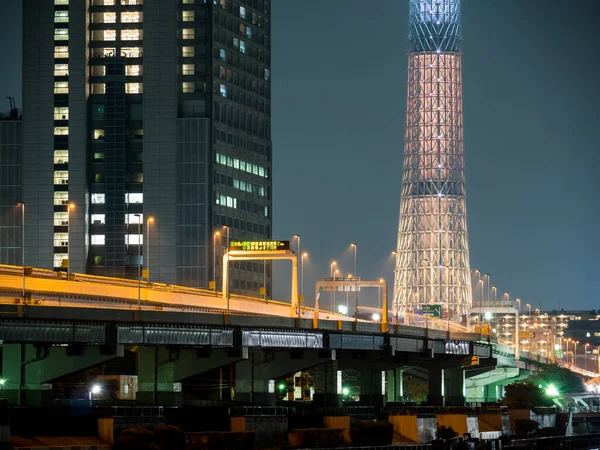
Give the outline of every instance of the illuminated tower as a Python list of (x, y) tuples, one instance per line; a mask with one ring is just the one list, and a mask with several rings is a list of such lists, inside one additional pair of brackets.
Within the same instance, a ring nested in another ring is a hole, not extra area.
[(403, 173), (395, 280), (395, 308), (400, 316), (420, 310), (424, 304), (441, 304), (443, 318), (449, 313), (450, 320), (460, 321), (470, 308), (471, 290), (467, 228), (464, 151), (463, 144), (460, 8), (460, 0), (410, 0), (407, 113)]

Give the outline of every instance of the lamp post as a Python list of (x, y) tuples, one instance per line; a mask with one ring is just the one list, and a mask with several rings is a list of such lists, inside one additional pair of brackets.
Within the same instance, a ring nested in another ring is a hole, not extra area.
[(213, 234), (213, 282), (214, 284), (213, 289), (215, 293), (217, 291), (216, 282), (216, 268), (217, 264), (216, 251), (216, 243), (217, 237), (221, 236), (219, 231), (215, 231)]
[(141, 250), (142, 242), (140, 242), (141, 238), (141, 230), (142, 214), (136, 214), (133, 216), (137, 217), (138, 231), (138, 309), (141, 310)]
[(520, 312), (520, 305), (521, 301), (517, 297), (516, 302), (518, 305), (516, 315), (515, 337), (515, 358), (519, 358), (520, 348), (520, 320), (519, 316)]
[(69, 280), (70, 272), (70, 267), (71, 263), (70, 258), (70, 248), (71, 250), (70, 241), (70, 221), (71, 211), (76, 208), (74, 203), (69, 203), (67, 209), (68, 216), (67, 225), (67, 263), (68, 261), (67, 268), (67, 280)]
[(484, 275), (484, 279), (487, 278), (487, 282), (486, 297), (486, 302), (488, 305), (489, 307), (489, 299), (490, 281), (490, 277), (489, 273), (485, 273)]
[[(481, 273), (480, 269), (476, 269), (473, 271), (477, 274), (478, 278), (477, 285), (478, 286), (481, 280)], [(483, 305), (483, 301), (481, 298), (479, 302), (480, 303), (480, 307), (484, 306)]]
[(577, 366), (576, 361), (577, 363), (577, 345), (579, 342), (580, 341), (575, 341), (574, 344), (574, 353), (573, 358), (574, 360), (573, 365), (576, 366)]
[(155, 219), (153, 217), (149, 217), (146, 222), (146, 233), (145, 246), (144, 263), (147, 273), (147, 281), (149, 284), (150, 278), (149, 262), (150, 248), (150, 240), (149, 242), (150, 234), (150, 223), (154, 223)]
[[(332, 308), (331, 310), (334, 314), (335, 312), (336, 298), (336, 290), (334, 290), (333, 293)], [(340, 272), (339, 269), (335, 269), (333, 273), (333, 281), (336, 281), (337, 275)]]
[(25, 233), (24, 235), (25, 227), (25, 203), (22, 201), (16, 205), (21, 207), (21, 247), (22, 245), (21, 252), (22, 276), (22, 303), (25, 303), (25, 266), (24, 262), (25, 254)]
[(587, 369), (587, 349), (590, 344), (588, 343), (586, 343), (584, 349), (584, 367), (586, 371)]
[(355, 243), (351, 243), (351, 247), (355, 248), (354, 249), (354, 265), (355, 287), (355, 311), (354, 316), (356, 320), (358, 316), (358, 296), (357, 283), (358, 279), (357, 270), (357, 244)]
[(304, 259), (308, 257), (308, 253), (307, 252), (303, 252), (301, 256), (301, 293), (303, 297), (303, 267)]
[[(300, 258), (300, 266), (302, 263), (302, 256), (300, 244), (300, 235), (298, 234), (294, 234), (294, 238), (298, 239), (297, 240), (297, 250), (296, 257), (297, 259)], [(266, 292), (266, 274), (265, 276), (265, 294)], [(266, 259), (265, 261), (265, 275), (266, 273)], [(303, 294), (302, 291), (300, 292), (301, 296)], [(298, 269), (299, 268), (295, 269), (298, 270)]]
[[(335, 281), (334, 274), (334, 267), (337, 266), (337, 262), (336, 261), (332, 261), (330, 264), (330, 278), (334, 281)], [(332, 305), (334, 302), (335, 290), (334, 292), (334, 289), (331, 293), (330, 298)]]
[[(230, 306), (230, 283), (229, 281), (231, 277), (230, 278), (229, 261), (229, 255), (227, 259), (228, 268), (227, 273), (228, 273), (226, 290), (227, 294), (227, 311), (229, 314)], [(226, 230), (226, 240), (227, 246), (226, 250), (228, 254), (229, 253), (230, 243), (230, 230), (229, 226), (223, 226)]]

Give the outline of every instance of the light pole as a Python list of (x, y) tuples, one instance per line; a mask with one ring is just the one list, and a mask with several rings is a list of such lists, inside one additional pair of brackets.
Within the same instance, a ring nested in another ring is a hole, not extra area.
[(574, 344), (574, 360), (573, 365), (576, 366), (577, 366), (576, 361), (577, 363), (577, 345), (579, 342), (580, 341), (575, 341)]
[(489, 273), (485, 273), (484, 275), (484, 279), (487, 278), (487, 283), (486, 298), (486, 302), (488, 305), (489, 307), (489, 301), (490, 281), (490, 277)]
[[(332, 261), (330, 264), (330, 276), (333, 281), (335, 281), (334, 274), (334, 267), (337, 266), (337, 262), (336, 261)], [(332, 290), (330, 298), (332, 305), (334, 302), (334, 298), (335, 292), (336, 291)]]
[(216, 282), (216, 268), (217, 264), (216, 251), (216, 243), (217, 237), (221, 236), (219, 231), (215, 231), (213, 234), (213, 282), (214, 284), (213, 289), (215, 293), (217, 291)]
[(355, 243), (351, 243), (351, 247), (355, 248), (354, 249), (354, 265), (355, 287), (355, 311), (354, 316), (356, 320), (358, 317), (358, 296), (357, 283), (358, 279), (357, 270), (357, 244)]
[(494, 303), (496, 303), (497, 299), (497, 288), (496, 286), (492, 286), (492, 290), (494, 291)]
[(22, 245), (21, 252), (22, 276), (22, 302), (25, 303), (25, 266), (24, 262), (25, 254), (25, 233), (24, 235), (25, 227), (25, 203), (22, 201), (16, 204), (21, 207), (21, 247)]
[(307, 252), (303, 252), (301, 256), (301, 294), (303, 297), (303, 267), (304, 259), (308, 257), (308, 253)]
[[(335, 313), (336, 297), (336, 290), (334, 290), (333, 293), (332, 309), (330, 310), (334, 313)], [(339, 269), (335, 269), (333, 273), (333, 281), (336, 281), (336, 275), (340, 272)]]
[(70, 272), (70, 267), (71, 263), (70, 258), (70, 248), (71, 250), (70, 241), (70, 222), (71, 210), (75, 209), (75, 204), (73, 203), (69, 203), (68, 206), (67, 211), (68, 215), (67, 226), (67, 263), (68, 261), (67, 268), (67, 280), (69, 280)]
[[(477, 285), (478, 287), (480, 280), (481, 282), (481, 273), (480, 269), (476, 269), (473, 271), (477, 274), (478, 278)], [(484, 300), (480, 299), (480, 307), (484, 306), (483, 305), (483, 301)]]
[(584, 367), (586, 371), (587, 369), (587, 349), (590, 344), (588, 343), (586, 343), (584, 349)]
[(517, 297), (516, 301), (517, 305), (518, 305), (516, 315), (515, 337), (515, 357), (519, 359), (520, 347), (520, 320), (519, 316), (520, 312), (520, 305), (521, 301)]
[[(227, 311), (229, 314), (230, 306), (230, 281), (229, 283), (230, 278), (229, 255), (228, 255), (227, 262), (228, 268), (227, 273), (227, 275), (228, 273), (226, 290), (227, 294)], [(229, 254), (230, 242), (230, 230), (229, 226), (223, 226), (226, 230), (226, 240), (227, 246), (226, 250)]]
[(145, 266), (147, 273), (147, 282), (149, 283), (150, 272), (149, 269), (150, 241), (149, 243), (150, 233), (150, 224), (155, 222), (153, 221), (156, 220), (152, 217), (147, 218), (146, 229), (146, 240), (145, 244), (144, 265)]
[(142, 214), (136, 214), (133, 216), (137, 217), (138, 227), (138, 309), (141, 310), (141, 250), (142, 242), (140, 242), (141, 238), (141, 230)]
[[(298, 239), (297, 240), (297, 250), (296, 257), (297, 259), (300, 258), (300, 266), (302, 263), (302, 257), (300, 243), (300, 235), (298, 234), (294, 234), (294, 238)], [(265, 276), (265, 294), (266, 292), (266, 274)], [(265, 261), (265, 275), (266, 273), (266, 259)], [(300, 292), (301, 295), (304, 295), (302, 294), (304, 293)], [(299, 268), (295, 269), (298, 270), (298, 269)]]

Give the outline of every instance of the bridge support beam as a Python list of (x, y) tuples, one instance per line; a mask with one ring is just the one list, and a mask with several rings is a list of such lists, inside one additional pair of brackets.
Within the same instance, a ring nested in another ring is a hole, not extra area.
[(387, 402), (400, 402), (404, 401), (403, 380), (403, 372), (408, 368), (404, 367), (399, 367), (387, 371)]
[(154, 347), (138, 347), (137, 355), (138, 391), (135, 398), (141, 403), (169, 406), (183, 406), (183, 397), (182, 382), (187, 378), (243, 360), (248, 357), (248, 350), (244, 348), (240, 349), (204, 348), (191, 349), (187, 348), (171, 348), (162, 346)]
[(306, 370), (332, 360), (335, 356), (335, 352), (314, 350), (288, 350), (284, 351), (262, 350), (257, 349), (250, 352), (249, 358), (236, 364), (235, 370), (236, 380), (235, 395), (234, 400), (260, 405), (274, 405), (276, 400), (274, 383), (271, 381), (291, 375), (299, 371)]
[(371, 368), (363, 367), (360, 372), (359, 384), (360, 388), (360, 403), (377, 407), (385, 405), (385, 371), (379, 370), (376, 368)]
[(524, 378), (531, 372), (514, 367), (500, 367), (498, 368), (490, 368), (490, 370), (474, 374), (465, 380), (465, 387), (466, 397), (472, 402), (493, 402), (503, 398), (503, 387), (507, 384), (509, 384)]
[(44, 406), (52, 403), (54, 399), (52, 388), (52, 381), (75, 372), (86, 369), (123, 355), (123, 346), (88, 346), (80, 345), (61, 347), (38, 346), (31, 344), (2, 344), (2, 377), (5, 381), (1, 396), (16, 405)]
[(429, 378), (428, 387), (429, 385), (428, 404), (434, 406), (463, 406), (465, 401), (463, 388), (464, 384), (464, 371), (462, 367), (446, 368), (431, 367), (428, 371)]

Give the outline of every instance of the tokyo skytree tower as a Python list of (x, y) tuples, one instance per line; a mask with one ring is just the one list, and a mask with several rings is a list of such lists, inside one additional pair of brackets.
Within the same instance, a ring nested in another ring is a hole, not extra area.
[(395, 274), (394, 305), (398, 316), (418, 312), (425, 304), (442, 305), (441, 316), (459, 323), (470, 308), (472, 299), (467, 228), (464, 149), (463, 142), (460, 8), (461, 0), (410, 0), (407, 109), (404, 160)]

